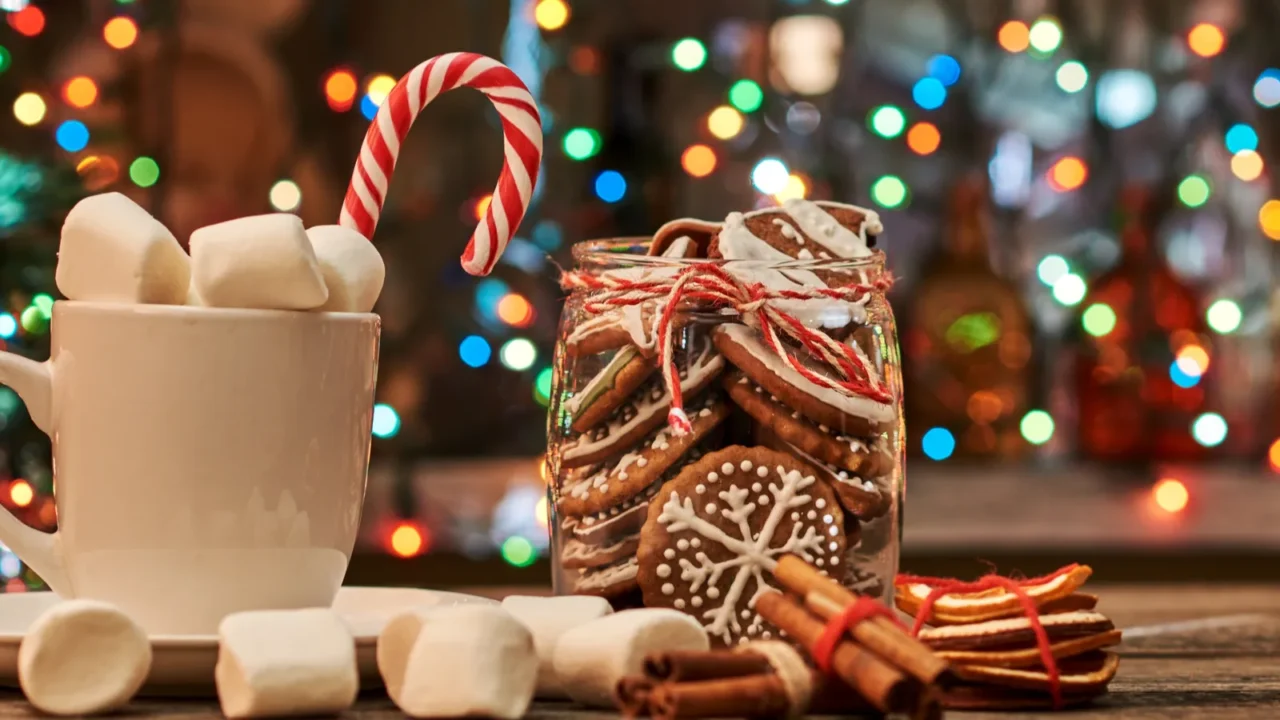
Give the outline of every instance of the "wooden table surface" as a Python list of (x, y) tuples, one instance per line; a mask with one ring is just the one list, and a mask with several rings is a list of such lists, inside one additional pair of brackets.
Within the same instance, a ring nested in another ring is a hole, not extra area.
[[(1066, 717), (1079, 720), (1106, 719), (1209, 718), (1216, 720), (1280, 718), (1280, 586), (1098, 586), (1088, 588), (1102, 597), (1098, 608), (1126, 630), (1120, 669), (1110, 694), (1091, 707), (1065, 713)], [(140, 699), (117, 717), (220, 718), (215, 702)], [(616, 717), (613, 713), (581, 711), (568, 704), (538, 703), (526, 717), (538, 720), (593, 720)], [(404, 717), (385, 697), (368, 693), (343, 717), (379, 720)], [(0, 717), (38, 717), (18, 694), (0, 694)], [(953, 713), (947, 715), (958, 720), (982, 720), (1055, 717), (1054, 713)]]

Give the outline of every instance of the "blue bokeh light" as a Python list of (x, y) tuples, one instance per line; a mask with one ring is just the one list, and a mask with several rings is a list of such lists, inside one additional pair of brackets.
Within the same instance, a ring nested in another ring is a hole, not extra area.
[(476, 286), (475, 295), (475, 301), (478, 310), (483, 317), (490, 320), (497, 320), (497, 309), (499, 302), (510, 292), (507, 284), (501, 280), (491, 277), (480, 281)]
[(368, 120), (373, 120), (378, 112), (379, 106), (368, 94), (365, 94), (360, 101), (360, 113)]
[(492, 356), (492, 348), (485, 338), (475, 335), (471, 335), (463, 339), (459, 346), (459, 354), (462, 361), (467, 365), (474, 368), (479, 368), (488, 363)]
[(945, 103), (947, 95), (946, 88), (940, 80), (932, 77), (926, 77), (917, 81), (912, 90), (912, 96), (917, 105), (926, 110), (934, 110), (939, 108)]
[(1192, 375), (1186, 372), (1180, 367), (1178, 362), (1174, 361), (1170, 366), (1169, 373), (1172, 382), (1179, 387), (1186, 389), (1191, 388), (1199, 384), (1201, 377), (1197, 375)]
[(939, 54), (929, 58), (926, 68), (927, 75), (941, 82), (943, 86), (949, 87), (958, 82), (961, 75), (961, 66), (957, 59), (949, 55)]
[(927, 431), (922, 438), (922, 449), (926, 456), (936, 461), (941, 461), (950, 457), (954, 452), (956, 445), (955, 437), (949, 430), (939, 427), (934, 427)]
[(535, 225), (532, 231), (532, 238), (533, 242), (547, 252), (553, 252), (561, 247), (563, 240), (563, 231), (559, 223), (553, 220), (542, 220)]
[(601, 200), (611, 203), (617, 202), (625, 196), (627, 189), (627, 184), (625, 179), (619, 172), (611, 170), (602, 171), (597, 177), (594, 186), (596, 194)]
[(371, 432), (376, 437), (384, 439), (394, 437), (399, 431), (401, 424), (400, 416), (392, 406), (382, 403), (374, 405)]
[(16, 318), (8, 312), (0, 314), (0, 338), (10, 339), (17, 333), (18, 325)]
[(1257, 151), (1259, 140), (1256, 132), (1249, 124), (1239, 123), (1229, 128), (1224, 136), (1224, 143), (1228, 152), (1233, 154), (1245, 151)]
[(88, 145), (90, 137), (89, 131), (85, 124), (77, 120), (68, 120), (60, 124), (56, 130), (55, 137), (57, 144), (63, 149), (69, 152), (77, 152), (84, 149)]

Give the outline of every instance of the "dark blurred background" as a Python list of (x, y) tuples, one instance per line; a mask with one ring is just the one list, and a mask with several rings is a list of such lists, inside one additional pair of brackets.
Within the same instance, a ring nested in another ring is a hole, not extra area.
[[(905, 565), (916, 572), (966, 573), (981, 567), (974, 558), (1032, 573), (1069, 560), (1091, 561), (1104, 579), (1273, 579), (1280, 545), (1280, 404), (1276, 404), (1280, 195), (1270, 164), (1280, 151), (1280, 2), (1254, 0), (0, 0), (0, 337), (7, 350), (45, 359), (58, 229), (68, 207), (88, 192), (124, 191), (162, 219), (183, 242), (195, 227), (271, 210), (298, 212), (307, 225), (333, 223), (367, 123), (397, 77), (432, 55), (464, 49), (500, 57), (527, 83), (542, 108), (546, 141), (542, 175), (530, 213), (491, 277), (464, 274), (457, 258), (491, 191), (503, 155), (496, 115), (479, 93), (448, 93), (422, 114), (405, 144), (376, 240), (389, 272), (379, 305), (384, 331), (366, 526), (349, 582), (435, 584), (543, 581), (547, 512), (541, 465), (560, 294), (555, 277), (574, 241), (650, 233), (669, 218), (711, 218), (797, 196), (855, 202), (881, 211), (907, 370), (908, 481)], [(8, 389), (0, 390), (0, 499), (35, 526), (54, 526), (48, 444)], [(0, 571), (10, 591), (40, 584), (4, 551)]]

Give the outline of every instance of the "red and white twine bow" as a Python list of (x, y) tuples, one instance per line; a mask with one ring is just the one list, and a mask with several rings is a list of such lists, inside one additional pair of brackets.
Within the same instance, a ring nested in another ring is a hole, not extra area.
[[(893, 281), (887, 276), (873, 283), (836, 287), (808, 287), (780, 290), (755, 282), (745, 282), (715, 263), (694, 263), (675, 274), (657, 278), (634, 280), (606, 273), (577, 271), (563, 273), (560, 284), (567, 289), (584, 289), (594, 292), (582, 306), (587, 313), (600, 314), (628, 306), (663, 300), (656, 325), (656, 340), (664, 384), (672, 400), (667, 422), (679, 436), (693, 430), (683, 406), (682, 390), (674, 357), (673, 326), (679, 309), (695, 309), (708, 311), (735, 310), (745, 323), (759, 328), (766, 346), (789, 367), (811, 382), (839, 392), (861, 396), (884, 404), (892, 401), (892, 393), (861, 350), (835, 340), (822, 331), (810, 327), (775, 306), (775, 301), (825, 299), (859, 303), (873, 292), (888, 290)], [(814, 371), (785, 347), (782, 335), (792, 339), (834, 374), (830, 376)]]

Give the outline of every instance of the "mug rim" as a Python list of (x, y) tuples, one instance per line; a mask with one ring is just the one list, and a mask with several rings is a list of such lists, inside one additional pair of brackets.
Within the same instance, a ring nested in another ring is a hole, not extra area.
[(785, 261), (765, 260), (728, 260), (721, 258), (687, 258), (647, 255), (637, 251), (645, 251), (653, 241), (653, 236), (623, 236), (619, 237), (587, 239), (570, 245), (571, 254), (578, 268), (621, 266), (644, 267), (682, 267), (705, 264), (804, 270), (855, 270), (884, 271), (887, 257), (882, 248), (871, 248), (868, 256), (857, 258), (794, 259)]
[(99, 314), (118, 316), (146, 316), (193, 320), (205, 319), (212, 320), (248, 320), (263, 321), (311, 318), (340, 323), (358, 323), (381, 319), (376, 313), (365, 313), (295, 310), (274, 310), (243, 308), (223, 308), (199, 306), (132, 303), (101, 301), (80, 301), (61, 299), (54, 301), (53, 310), (55, 315), (64, 312)]

